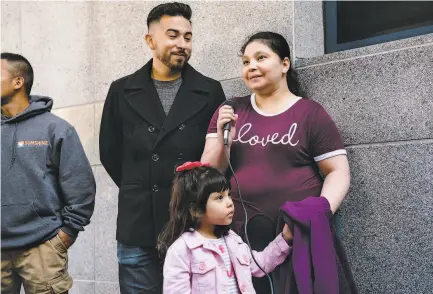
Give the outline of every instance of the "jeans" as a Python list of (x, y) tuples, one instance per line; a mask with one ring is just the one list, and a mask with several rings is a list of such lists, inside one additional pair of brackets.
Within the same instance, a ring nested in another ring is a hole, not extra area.
[(163, 268), (162, 261), (158, 256), (156, 249), (152, 247), (147, 247), (131, 246), (117, 242), (117, 252), (119, 267), (119, 276), (120, 294), (162, 294)]

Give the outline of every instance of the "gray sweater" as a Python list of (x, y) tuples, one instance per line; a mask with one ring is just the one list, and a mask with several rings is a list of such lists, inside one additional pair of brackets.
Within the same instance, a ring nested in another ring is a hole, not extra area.
[(91, 167), (75, 130), (71, 125), (62, 119), (50, 113), (53, 102), (49, 97), (32, 96), (30, 105), (26, 110), (14, 117), (8, 118), (2, 115), (1, 123), (1, 249), (11, 249), (35, 246), (55, 236), (60, 228), (73, 238), (89, 224), (94, 208), (96, 187)]

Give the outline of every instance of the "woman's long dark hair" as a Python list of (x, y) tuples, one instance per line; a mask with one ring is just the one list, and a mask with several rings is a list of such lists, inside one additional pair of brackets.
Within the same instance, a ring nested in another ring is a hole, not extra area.
[(280, 57), (281, 61), (282, 60), (287, 57), (291, 61), (290, 67), (287, 73), (286, 77), (289, 90), (294, 94), (298, 96), (302, 96), (300, 88), (297, 80), (297, 76), (296, 72), (293, 68), (293, 64), (291, 60), (290, 48), (285, 38), (281, 35), (277, 33), (271, 32), (265, 32), (260, 32), (256, 33), (248, 38), (248, 39), (242, 47), (240, 52), (242, 56), (243, 55), (247, 46), (251, 43), (255, 41), (261, 42), (267, 46)]
[[(158, 237), (157, 244), (157, 249), (161, 258), (165, 257), (168, 248), (185, 232), (191, 229), (196, 229), (200, 227), (200, 218), (196, 217), (205, 213), (208, 199), (211, 193), (218, 192), (222, 192), (230, 189), (230, 183), (225, 176), (216, 169), (212, 167), (207, 167), (203, 166), (189, 170), (178, 172), (174, 179), (170, 204), (170, 219)], [(218, 237), (228, 233), (229, 226), (216, 226), (214, 234)]]

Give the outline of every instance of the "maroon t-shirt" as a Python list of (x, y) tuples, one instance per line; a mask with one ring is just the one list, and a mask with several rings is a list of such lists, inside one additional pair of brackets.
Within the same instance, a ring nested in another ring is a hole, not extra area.
[[(238, 180), (243, 198), (248, 205), (249, 218), (258, 213), (262, 213), (277, 221), (279, 214), (279, 208), (287, 201), (299, 201), (309, 196), (320, 196), (323, 181), (316, 162), (338, 155), (346, 154), (339, 132), (334, 122), (321, 105), (311, 100), (300, 98), (279, 114), (269, 115), (262, 113), (258, 108), (253, 95), (234, 99), (235, 103), (235, 112), (238, 116), (235, 138), (231, 148), (231, 162)], [(216, 126), (218, 115), (217, 109), (210, 123), (207, 138), (216, 136), (217, 131)], [(236, 210), (235, 221), (242, 221), (244, 217), (239, 202), (235, 201)], [(232, 193), (234, 201), (238, 199), (236, 184), (232, 175), (231, 177)]]

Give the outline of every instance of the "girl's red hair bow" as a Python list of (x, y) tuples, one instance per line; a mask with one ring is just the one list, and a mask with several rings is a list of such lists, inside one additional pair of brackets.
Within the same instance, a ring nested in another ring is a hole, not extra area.
[(186, 162), (183, 164), (177, 167), (176, 170), (178, 172), (186, 170), (191, 170), (197, 167), (201, 167), (204, 166), (206, 167), (211, 165), (208, 163), (202, 163), (198, 161), (194, 161), (196, 162)]

